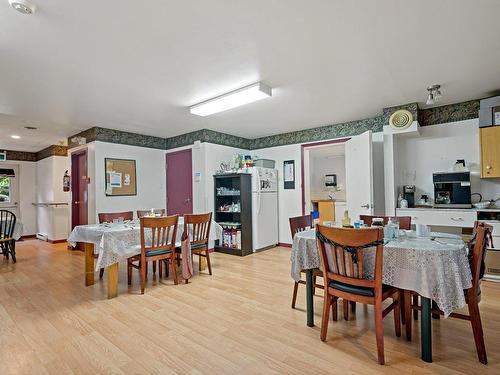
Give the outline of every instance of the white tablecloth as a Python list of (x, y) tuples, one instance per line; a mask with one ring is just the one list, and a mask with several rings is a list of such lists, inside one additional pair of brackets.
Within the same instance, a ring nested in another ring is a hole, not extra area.
[[(430, 237), (416, 237), (412, 231), (396, 240), (389, 241), (384, 246), (383, 283), (407, 290), (412, 290), (427, 298), (434, 300), (447, 317), (452, 311), (465, 306), (464, 290), (472, 287), (472, 276), (467, 256), (467, 250), (465, 244), (459, 236), (442, 233), (431, 233)], [(291, 275), (294, 280), (300, 280), (300, 271), (304, 269), (321, 268), (314, 230), (309, 230), (295, 234), (291, 255)], [(369, 251), (363, 262), (364, 277), (372, 278), (374, 266), (374, 251)]]
[[(118, 224), (119, 223), (83, 225), (75, 227), (68, 238), (68, 242), (73, 246), (78, 242), (94, 243), (95, 252), (98, 256), (96, 264), (96, 270), (107, 267), (120, 261), (140, 253), (140, 226), (137, 220), (131, 222)], [(210, 232), (210, 240), (221, 239), (222, 235), (222, 227), (212, 220)], [(176, 236), (176, 246), (181, 246), (181, 239), (183, 231), (183, 217), (179, 217)]]
[(23, 224), (18, 220), (16, 220), (16, 224), (15, 224), (13, 233), (13, 237), (15, 240), (19, 240), (21, 237), (23, 233)]

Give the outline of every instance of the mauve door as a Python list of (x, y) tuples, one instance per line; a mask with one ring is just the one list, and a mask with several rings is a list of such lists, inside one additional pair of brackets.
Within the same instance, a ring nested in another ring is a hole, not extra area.
[(166, 166), (167, 206), (167, 215), (182, 214), (188, 214), (193, 213), (192, 190), (192, 156), (191, 149), (187, 149), (185, 150), (179, 151), (166, 154)]
[[(71, 204), (72, 212), (72, 228), (79, 225), (84, 225), (88, 224), (88, 189), (87, 166), (87, 153), (86, 150), (71, 155), (71, 192), (72, 200)], [(79, 243), (76, 248), (83, 251), (83, 244)]]

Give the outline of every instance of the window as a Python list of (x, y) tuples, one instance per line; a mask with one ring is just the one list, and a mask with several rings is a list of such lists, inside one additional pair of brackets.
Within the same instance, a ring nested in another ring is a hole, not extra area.
[(10, 177), (2, 176), (0, 176), (0, 202), (4, 202), (7, 203), (11, 202), (11, 182)]

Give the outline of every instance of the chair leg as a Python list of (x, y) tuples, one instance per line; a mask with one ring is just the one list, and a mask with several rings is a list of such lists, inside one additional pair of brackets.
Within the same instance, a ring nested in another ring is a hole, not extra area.
[(376, 301), (374, 306), (375, 320), (376, 338), (378, 358), (379, 364), (383, 365), (385, 364), (384, 351), (383, 323), (382, 309), (383, 309), (381, 301)]
[(156, 274), (157, 262), (158, 261), (154, 261), (152, 262), (153, 264), (153, 274)]
[(349, 320), (349, 301), (344, 299), (343, 300), (343, 308), (344, 320)]
[(313, 295), (315, 295), (316, 285), (316, 275), (313, 275)]
[(127, 282), (129, 286), (131, 285), (132, 281), (132, 268), (131, 263), (129, 260), (127, 263)]
[(404, 290), (404, 296), (405, 306), (404, 310), (405, 318), (405, 325), (406, 335), (407, 341), (411, 341), (412, 337), (412, 310), (411, 305), (412, 299), (411, 292), (408, 290)]
[(327, 340), (326, 339), (327, 332), (328, 328), (329, 318), (330, 306), (332, 301), (332, 297), (329, 295), (327, 291), (324, 294), (324, 300), (323, 311), (321, 327), (320, 338), (323, 341)]
[(291, 306), (293, 310), (294, 308), (295, 310), (296, 300), (298, 288), (299, 283), (298, 282), (294, 282), (293, 293), (292, 298), (292, 302)]
[[(412, 305), (418, 306), (418, 295), (414, 294), (412, 297)], [(413, 312), (413, 318), (414, 320), (418, 320), (418, 312), (419, 311), (415, 310)]]
[(400, 301), (401, 319), (401, 323), (404, 325), (406, 321), (405, 318), (406, 313), (405, 315), (406, 303), (405, 294), (404, 290), (401, 290), (400, 288)]
[(468, 306), (471, 322), (476, 349), (478, 358), (481, 363), (487, 364), (487, 357), (481, 320), (477, 299), (475, 297), (471, 298), (473, 292), (469, 292), (469, 301)]
[(176, 286), (178, 283), (176, 268), (176, 263), (174, 258), (171, 258), (170, 261), (171, 264), (173, 277), (174, 283)]
[(212, 271), (210, 259), (209, 251), (207, 248), (206, 253), (207, 266), (209, 271), (209, 275), (212, 275)]
[(148, 276), (148, 263), (146, 260), (145, 265), (145, 279), (147, 282)]
[(140, 274), (141, 290), (141, 294), (144, 294), (146, 278), (147, 268), (147, 262), (146, 260), (145, 264), (140, 263)]
[(15, 245), (15, 241), (14, 240), (10, 242), (11, 254), (12, 259), (15, 264), (17, 260), (16, 261)]
[(356, 313), (356, 302), (354, 301), (350, 301), (351, 312), (355, 315)]
[(163, 270), (163, 263), (160, 259), (158, 262), (158, 265), (159, 276), (160, 280), (162, 278)]
[[(332, 319), (333, 321), (337, 321), (338, 319), (337, 302), (338, 298), (337, 297), (333, 297), (332, 300)], [(325, 294), (327, 293), (326, 291)]]
[(164, 260), (165, 270), (165, 274), (167, 279), (169, 276), (169, 264), (168, 260)]
[(104, 274), (104, 268), (100, 268), (99, 273), (99, 279), (102, 279)]
[(393, 296), (393, 300), (396, 304), (394, 307), (394, 315), (395, 333), (397, 337), (401, 337), (401, 294), (402, 292), (398, 290), (395, 296)]

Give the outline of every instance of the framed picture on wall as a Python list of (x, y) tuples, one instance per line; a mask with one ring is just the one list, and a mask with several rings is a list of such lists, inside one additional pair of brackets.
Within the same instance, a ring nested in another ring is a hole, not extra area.
[(288, 160), (283, 162), (283, 173), (284, 189), (295, 189), (295, 164), (294, 160)]
[(105, 196), (133, 196), (137, 195), (136, 166), (136, 160), (121, 159), (105, 158)]

